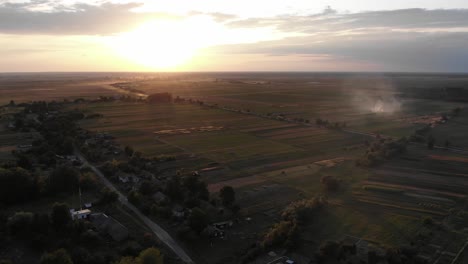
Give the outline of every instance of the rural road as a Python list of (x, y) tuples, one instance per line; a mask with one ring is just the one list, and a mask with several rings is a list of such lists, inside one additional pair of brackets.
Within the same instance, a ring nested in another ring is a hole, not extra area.
[(75, 153), (77, 157), (81, 160), (84, 166), (88, 166), (101, 180), (105, 186), (114, 191), (118, 194), (119, 200), (122, 204), (128, 208), (152, 230), (154, 234), (174, 252), (180, 259), (186, 263), (190, 264), (194, 264), (194, 262), (188, 255), (177, 243), (165, 230), (146, 216), (140, 212), (138, 208), (137, 208), (128, 201), (125, 195), (124, 195), (108, 180), (100, 170), (90, 163), (87, 160), (82, 154), (77, 151)]

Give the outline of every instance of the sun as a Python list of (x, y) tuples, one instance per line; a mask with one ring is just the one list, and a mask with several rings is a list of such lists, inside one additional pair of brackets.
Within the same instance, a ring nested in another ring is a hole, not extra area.
[(198, 39), (204, 35), (195, 36), (199, 29), (203, 28), (202, 21), (198, 20), (195, 21), (187, 19), (185, 20), (156, 20), (144, 24), (130, 32), (122, 34), (113, 39), (111, 44), (118, 54), (126, 58), (131, 61), (150, 69), (165, 70), (173, 70), (188, 63), (196, 54), (197, 50), (204, 45)]

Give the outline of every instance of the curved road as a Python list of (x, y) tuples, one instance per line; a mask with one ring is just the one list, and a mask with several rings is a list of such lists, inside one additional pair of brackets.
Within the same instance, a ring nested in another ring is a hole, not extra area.
[(131, 204), (123, 194), (104, 176), (102, 172), (93, 165), (87, 161), (87, 160), (80, 152), (75, 152), (76, 156), (82, 161), (83, 165), (90, 167), (95, 174), (99, 177), (106, 187), (114, 191), (118, 194), (119, 200), (122, 204), (128, 208), (150, 228), (156, 236), (172, 250), (180, 259), (186, 263), (190, 264), (194, 264), (193, 260), (189, 256), (166, 231), (157, 224), (150, 219), (139, 211), (135, 206)]

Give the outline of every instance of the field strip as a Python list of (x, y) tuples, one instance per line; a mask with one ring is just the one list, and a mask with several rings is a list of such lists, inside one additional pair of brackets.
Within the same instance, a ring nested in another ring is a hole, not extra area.
[(466, 195), (450, 192), (439, 191), (437, 190), (425, 188), (416, 187), (405, 185), (393, 184), (384, 182), (374, 181), (364, 181), (363, 184), (376, 185), (380, 185), (380, 186), (396, 188), (407, 190), (422, 191), (420, 192), (439, 194), (460, 198), (462, 198), (466, 197)]
[(441, 213), (433, 211), (422, 209), (412, 207), (400, 206), (388, 203), (378, 202), (367, 199), (362, 198), (358, 198), (357, 201), (365, 203), (368, 203), (380, 206), (389, 207), (397, 209), (407, 210), (416, 212), (432, 214), (433, 215), (441, 216), (445, 216), (446, 214)]
[[(393, 173), (395, 173), (395, 171), (402, 173), (408, 174), (412, 174), (412, 172), (420, 172), (432, 175), (441, 176), (455, 177), (460, 178), (464, 178), (468, 177), (468, 174), (452, 173), (448, 173), (440, 171), (417, 169), (407, 167), (393, 166), (386, 165), (383, 169), (381, 169), (375, 170), (382, 173), (385, 173), (389, 171)], [(391, 170), (387, 170), (384, 168), (387, 168)]]

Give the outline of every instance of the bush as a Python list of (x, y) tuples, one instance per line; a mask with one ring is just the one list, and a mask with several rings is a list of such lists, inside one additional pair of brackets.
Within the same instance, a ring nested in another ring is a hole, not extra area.
[(208, 215), (201, 209), (197, 207), (195, 207), (190, 215), (189, 220), (189, 224), (191, 228), (195, 231), (199, 233), (207, 226), (209, 222)]
[(73, 264), (71, 258), (65, 249), (60, 249), (51, 253), (47, 253), (42, 256), (40, 262), (40, 264)]
[(79, 172), (72, 167), (68, 166), (60, 166), (55, 169), (49, 176), (49, 190), (53, 193), (58, 193), (65, 192), (72, 193), (78, 190), (79, 182)]
[(294, 240), (298, 230), (297, 222), (293, 221), (281, 221), (273, 226), (267, 233), (263, 239), (262, 244), (263, 248), (268, 248), (274, 246), (284, 246), (286, 245), (291, 246), (294, 244), (293, 240)]
[(29, 234), (34, 217), (34, 214), (30, 212), (16, 212), (13, 216), (8, 219), (7, 226), (9, 233), (13, 235), (20, 234), (26, 235)]

